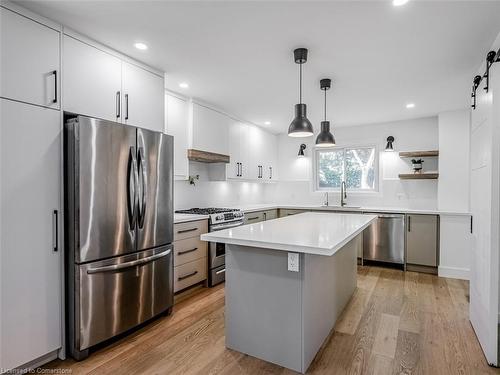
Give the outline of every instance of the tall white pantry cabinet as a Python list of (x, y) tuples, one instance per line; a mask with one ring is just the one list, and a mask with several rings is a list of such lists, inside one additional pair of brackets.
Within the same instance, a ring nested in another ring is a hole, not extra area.
[(160, 131), (164, 130), (164, 73), (125, 56), (10, 2), (2, 2), (0, 6), (0, 259), (0, 371), (37, 366), (56, 358), (60, 354), (64, 343), (63, 320), (63, 227), (62, 156), (63, 112), (70, 112)]
[(60, 237), (57, 232), (61, 217), (61, 141), (60, 84), (60, 48), (61, 28), (38, 18), (34, 20), (1, 6), (0, 11), (1, 36), (0, 158), (0, 369), (5, 370), (20, 366), (42, 357), (55, 358), (57, 351), (62, 345), (62, 279), (62, 273)]

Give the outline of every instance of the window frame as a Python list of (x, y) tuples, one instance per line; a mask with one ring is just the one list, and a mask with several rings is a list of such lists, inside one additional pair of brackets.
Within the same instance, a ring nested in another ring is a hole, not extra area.
[(344, 155), (343, 160), (343, 169), (345, 172), (345, 165), (346, 161), (345, 157), (347, 149), (366, 148), (373, 148), (375, 153), (374, 162), (374, 189), (347, 188), (348, 192), (360, 193), (364, 193), (368, 194), (373, 193), (379, 193), (379, 176), (380, 172), (379, 165), (379, 161), (380, 157), (379, 152), (379, 148), (377, 144), (349, 144), (349, 145), (315, 148), (314, 155), (314, 169), (313, 167), (314, 174), (313, 179), (314, 187), (314, 191), (319, 192), (340, 192), (340, 188), (327, 188), (319, 186), (319, 155), (321, 152), (336, 151), (342, 150)]

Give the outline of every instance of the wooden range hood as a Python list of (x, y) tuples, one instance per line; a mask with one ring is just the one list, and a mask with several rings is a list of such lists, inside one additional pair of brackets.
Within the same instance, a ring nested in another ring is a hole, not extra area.
[(193, 161), (208, 163), (230, 163), (230, 156), (228, 155), (221, 154), (210, 152), (193, 149), (187, 149), (188, 160)]

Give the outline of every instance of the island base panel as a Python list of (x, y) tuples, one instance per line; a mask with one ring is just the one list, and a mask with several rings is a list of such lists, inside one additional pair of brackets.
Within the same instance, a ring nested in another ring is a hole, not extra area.
[(306, 371), (316, 354), (334, 326), (336, 321), (356, 289), (357, 267), (357, 249), (361, 237), (357, 236), (332, 256), (325, 256), (306, 254), (299, 254), (299, 272), (287, 271), (287, 252), (283, 251), (235, 245), (226, 245), (226, 347), (302, 373)]

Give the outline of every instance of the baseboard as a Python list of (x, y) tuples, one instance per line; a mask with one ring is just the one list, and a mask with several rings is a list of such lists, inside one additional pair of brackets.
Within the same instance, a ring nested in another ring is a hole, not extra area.
[(470, 280), (470, 275), (469, 277), (470, 270), (465, 268), (439, 266), (438, 269), (438, 276), (443, 277), (459, 279), (466, 280)]
[(35, 373), (37, 368), (54, 360), (58, 358), (58, 350), (56, 350), (36, 359), (16, 368), (17, 369), (13, 370), (13, 373)]

